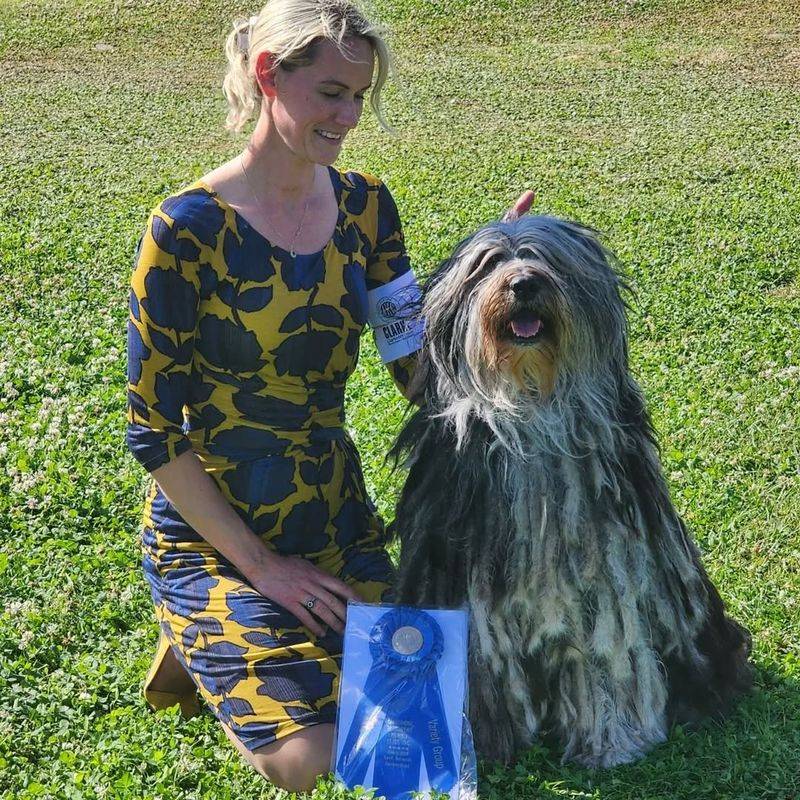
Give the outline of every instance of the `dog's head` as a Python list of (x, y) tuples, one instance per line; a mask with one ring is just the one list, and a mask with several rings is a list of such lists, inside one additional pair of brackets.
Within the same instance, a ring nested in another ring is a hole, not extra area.
[(615, 267), (615, 257), (599, 243), (596, 232), (579, 224), (545, 216), (526, 216), (516, 221), (491, 223), (460, 243), (452, 257), (442, 264), (425, 286), (423, 313), (426, 323), (426, 361), (443, 406), (478, 401), (499, 410), (514, 412), (546, 401), (560, 383), (572, 376), (601, 370), (607, 373), (610, 366), (623, 369), (627, 359), (625, 309), (619, 293), (623, 283)]

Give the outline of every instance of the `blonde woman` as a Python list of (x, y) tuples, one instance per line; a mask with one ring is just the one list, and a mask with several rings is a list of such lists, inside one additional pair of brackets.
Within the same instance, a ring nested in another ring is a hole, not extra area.
[[(257, 16), (235, 25), (225, 45), (230, 65), (223, 87), (230, 106), (228, 128), (238, 131), (255, 114), (256, 125), (244, 152), (165, 200), (152, 213), (138, 250), (132, 281), (129, 344), (128, 446), (153, 477), (145, 502), (142, 540), (143, 564), (161, 629), (158, 652), (145, 684), (145, 696), (154, 709), (179, 704), (187, 715), (197, 709), (197, 690), (246, 760), (274, 784), (292, 790), (307, 790), (329, 769), (347, 600), (387, 600), (393, 577), (382, 523), (366, 492), (358, 454), (344, 427), (343, 389), (357, 362), (360, 332), (390, 297), (415, 291), (397, 211), (386, 185), (372, 176), (333, 168), (344, 138), (359, 122), (367, 91), (380, 121), (380, 93), (389, 69), (389, 52), (378, 31), (353, 4), (339, 0), (271, 0)], [(400, 319), (400, 335), (377, 342), (400, 390), (408, 385), (419, 333)], [(526, 192), (511, 213), (525, 213), (532, 197)]]

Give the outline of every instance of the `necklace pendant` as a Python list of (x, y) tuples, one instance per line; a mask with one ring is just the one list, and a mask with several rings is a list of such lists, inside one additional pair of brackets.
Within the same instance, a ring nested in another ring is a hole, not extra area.
[(296, 258), (297, 253), (293, 250), (295, 249), (290, 249), (290, 255), (292, 258)]

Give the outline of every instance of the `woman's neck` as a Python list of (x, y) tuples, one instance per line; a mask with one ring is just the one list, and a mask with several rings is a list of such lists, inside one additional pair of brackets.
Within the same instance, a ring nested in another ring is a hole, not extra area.
[(315, 163), (299, 157), (288, 148), (276, 130), (269, 115), (262, 112), (244, 153), (244, 161), (248, 174), (255, 185), (262, 188), (263, 193), (291, 202), (305, 201), (315, 191), (318, 168)]

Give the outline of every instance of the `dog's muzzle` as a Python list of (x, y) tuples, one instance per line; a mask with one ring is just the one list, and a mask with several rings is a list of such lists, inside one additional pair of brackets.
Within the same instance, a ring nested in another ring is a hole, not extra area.
[(545, 336), (546, 331), (550, 328), (542, 308), (542, 301), (547, 289), (544, 281), (540, 277), (527, 275), (514, 278), (508, 285), (513, 298), (509, 311), (509, 318), (506, 338), (516, 345), (526, 346), (538, 344)]

